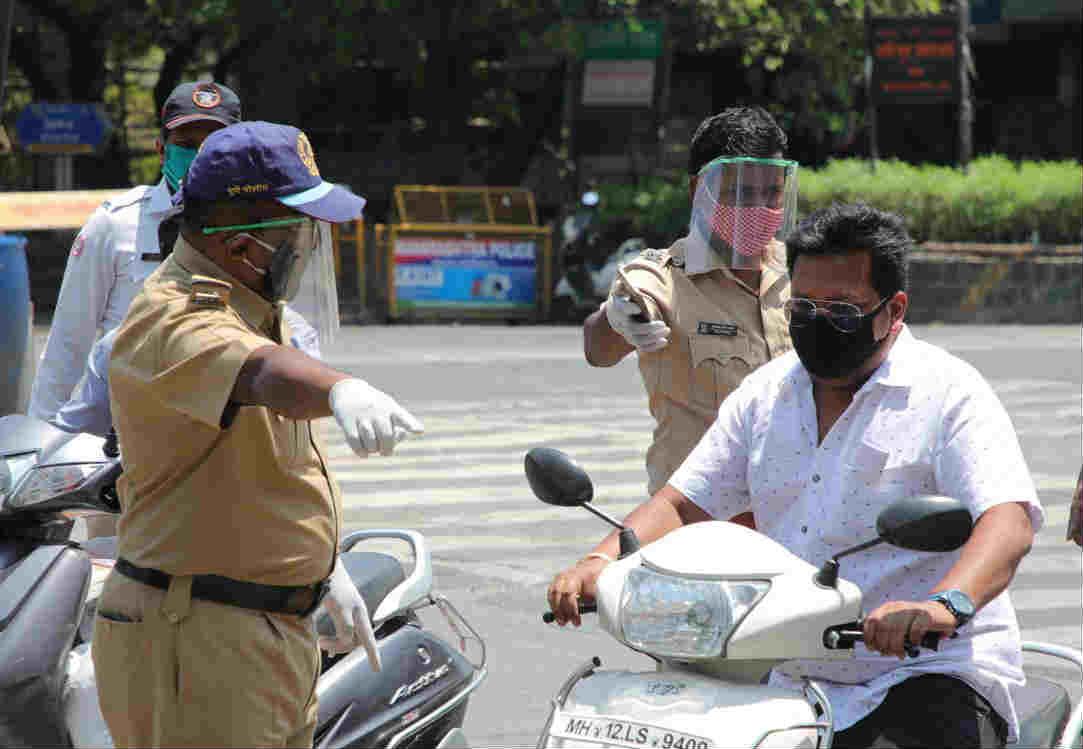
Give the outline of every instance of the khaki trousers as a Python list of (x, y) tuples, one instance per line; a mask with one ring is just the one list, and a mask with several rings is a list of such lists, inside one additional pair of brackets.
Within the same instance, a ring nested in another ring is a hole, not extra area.
[(271, 614), (190, 598), (191, 577), (175, 577), (168, 592), (147, 586), (114, 572), (107, 578), (97, 608), (92, 650), (102, 712), (117, 747), (312, 747), (317, 716), (315, 686), (321, 664), (312, 617)]

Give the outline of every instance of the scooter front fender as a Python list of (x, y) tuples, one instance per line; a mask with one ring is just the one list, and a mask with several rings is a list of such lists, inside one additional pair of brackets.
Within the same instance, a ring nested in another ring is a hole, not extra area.
[(557, 749), (581, 746), (627, 747), (656, 746), (660, 749), (707, 749), (719, 747), (817, 747), (819, 736), (830, 733), (829, 724), (817, 714), (810, 699), (799, 692), (764, 685), (721, 681), (682, 671), (640, 672), (618, 671), (598, 671), (576, 683), (561, 706), (557, 700), (540, 745)]

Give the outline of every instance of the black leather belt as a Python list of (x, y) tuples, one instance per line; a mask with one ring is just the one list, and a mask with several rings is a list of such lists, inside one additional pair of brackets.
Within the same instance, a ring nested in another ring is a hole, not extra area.
[[(306, 617), (316, 609), (326, 594), (330, 583), (326, 580), (310, 586), (277, 586), (254, 583), (211, 574), (193, 576), (191, 597), (243, 608), (275, 613), (283, 613)], [(169, 588), (172, 576), (159, 570), (139, 567), (119, 557), (114, 566), (115, 570), (129, 578), (147, 585), (164, 590)]]

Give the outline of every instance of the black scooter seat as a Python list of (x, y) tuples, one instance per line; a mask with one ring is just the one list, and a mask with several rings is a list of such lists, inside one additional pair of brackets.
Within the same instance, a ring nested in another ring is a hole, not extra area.
[(1066, 689), (1059, 684), (1038, 677), (1028, 676), (1025, 686), (1011, 688), (1011, 694), (1019, 721), (1019, 739), (1016, 747), (1054, 747), (1063, 731), (1070, 714), (1070, 700)]
[(340, 560), (360, 594), (368, 609), (371, 618), (386, 595), (406, 578), (403, 568), (398, 559), (387, 554), (372, 552), (350, 551), (340, 555)]

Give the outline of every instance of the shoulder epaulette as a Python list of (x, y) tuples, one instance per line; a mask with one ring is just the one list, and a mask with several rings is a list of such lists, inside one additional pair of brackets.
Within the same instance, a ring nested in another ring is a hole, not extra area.
[(193, 275), (191, 281), (190, 303), (194, 305), (225, 308), (229, 303), (232, 284), (209, 276)]
[(109, 212), (114, 212), (120, 209), (148, 200), (152, 186), (140, 185), (104, 202), (103, 205)]

